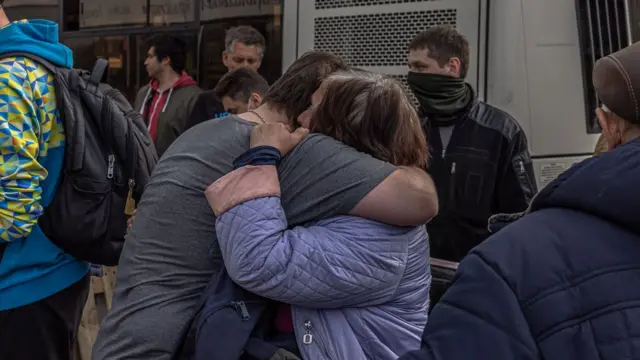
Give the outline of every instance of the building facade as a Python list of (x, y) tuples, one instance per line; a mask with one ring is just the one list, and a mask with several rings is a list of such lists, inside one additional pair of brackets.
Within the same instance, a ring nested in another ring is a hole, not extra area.
[(132, 101), (138, 88), (149, 81), (143, 64), (147, 53), (146, 40), (154, 34), (169, 33), (182, 37), (188, 44), (187, 71), (205, 89), (211, 89), (226, 71), (221, 59), (225, 32), (228, 28), (239, 25), (250, 25), (259, 30), (266, 38), (267, 49), (260, 72), (271, 83), (279, 77), (282, 71), (282, 38), (283, 0), (5, 0), (5, 10), (11, 19), (47, 19), (59, 23), (61, 41), (73, 50), (76, 68), (90, 69), (97, 57), (108, 59), (111, 65), (108, 83), (120, 90)]

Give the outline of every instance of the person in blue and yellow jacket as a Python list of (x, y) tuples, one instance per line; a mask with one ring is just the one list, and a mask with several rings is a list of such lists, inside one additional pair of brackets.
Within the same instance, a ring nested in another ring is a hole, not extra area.
[(10, 22), (2, 9), (4, 0), (0, 0), (0, 359), (15, 360), (67, 360), (73, 358), (75, 337), (89, 289), (89, 265), (65, 253), (47, 238), (37, 224), (39, 217), (52, 200), (61, 175), (65, 140), (62, 122), (56, 104), (54, 78), (44, 67), (30, 59), (22, 57), (9, 57), (1, 55), (19, 51), (34, 54), (59, 66), (72, 67), (71, 50), (58, 42), (58, 27), (55, 23), (43, 20)]

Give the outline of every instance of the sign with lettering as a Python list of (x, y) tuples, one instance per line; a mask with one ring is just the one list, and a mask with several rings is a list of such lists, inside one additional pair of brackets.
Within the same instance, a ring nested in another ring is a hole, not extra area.
[(146, 13), (146, 0), (81, 0), (80, 5), (80, 28), (123, 25), (142, 25), (146, 23), (147, 16)]
[[(81, 6), (80, 25), (82, 28), (91, 27), (98, 27), (122, 25), (142, 25), (146, 23), (147, 19), (147, 0), (81, 0)], [(152, 25), (161, 25), (173, 23), (180, 23), (192, 21), (194, 12), (192, 0), (150, 0), (149, 18)]]
[(201, 0), (201, 20), (208, 20), (228, 18), (239, 17), (247, 17), (279, 14), (282, 0)]
[(151, 0), (150, 5), (150, 23), (156, 26), (175, 23), (182, 23), (192, 21), (194, 13), (193, 2), (192, 0)]

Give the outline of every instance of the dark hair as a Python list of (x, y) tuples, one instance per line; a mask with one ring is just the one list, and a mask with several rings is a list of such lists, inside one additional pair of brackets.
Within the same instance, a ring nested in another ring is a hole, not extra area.
[(0, 0), (0, 7), (3, 5), (4, 1), (5, 0)]
[(365, 71), (347, 71), (333, 74), (324, 81), (320, 89), (323, 93), (323, 100), (314, 111), (311, 121), (311, 131), (332, 137), (362, 152), (370, 154), (376, 158), (398, 166), (416, 166), (426, 169), (428, 158), (428, 150), (426, 140), (419, 117), (406, 92), (400, 83), (392, 78)]
[(244, 26), (233, 27), (226, 31), (225, 40), (225, 51), (232, 51), (233, 45), (238, 42), (248, 46), (254, 46), (259, 47), (263, 53), (266, 46), (266, 41), (263, 35), (259, 31), (254, 28), (250, 26), (242, 25)]
[(437, 61), (441, 67), (446, 65), (451, 58), (456, 57), (460, 60), (460, 77), (465, 78), (469, 69), (470, 50), (468, 40), (453, 27), (449, 25), (442, 25), (432, 27), (418, 34), (409, 44), (409, 50), (420, 50), (427, 49), (431, 58)]
[(311, 97), (325, 79), (331, 74), (337, 71), (349, 69), (347, 64), (339, 57), (330, 53), (319, 51), (309, 51), (298, 58), (270, 88), (263, 102), (268, 104), (277, 110), (284, 112), (289, 119), (291, 125), (295, 127), (297, 117), (311, 106)]
[(148, 48), (154, 48), (157, 58), (161, 61), (168, 57), (170, 60), (170, 65), (174, 71), (180, 74), (186, 69), (186, 45), (184, 41), (177, 37), (165, 34), (152, 36), (147, 42)]
[(269, 89), (269, 86), (267, 82), (261, 75), (254, 71), (246, 68), (239, 68), (224, 75), (220, 80), (214, 90), (219, 99), (228, 96), (237, 101), (248, 102), (252, 93), (256, 93), (264, 97)]

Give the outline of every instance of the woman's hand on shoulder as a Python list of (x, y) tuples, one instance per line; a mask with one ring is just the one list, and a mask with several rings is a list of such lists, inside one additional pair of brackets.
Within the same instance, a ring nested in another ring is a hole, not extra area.
[(290, 126), (280, 123), (268, 123), (255, 126), (253, 127), (251, 135), (250, 147), (252, 148), (260, 146), (270, 146), (279, 150), (282, 156), (284, 156), (294, 148), (309, 132), (309, 130), (301, 127), (293, 131), (292, 131)]

